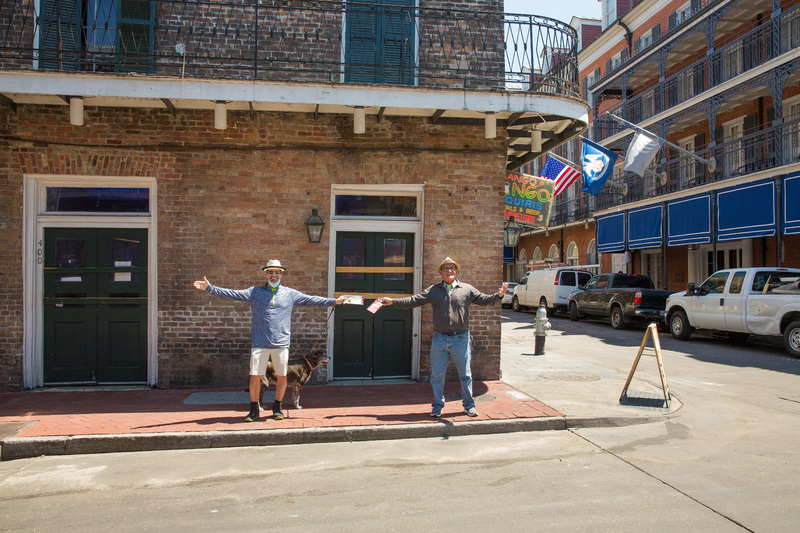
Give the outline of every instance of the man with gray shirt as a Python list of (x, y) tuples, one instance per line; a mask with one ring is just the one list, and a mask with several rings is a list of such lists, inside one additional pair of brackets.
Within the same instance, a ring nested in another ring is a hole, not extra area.
[(504, 284), (496, 293), (490, 295), (484, 294), (472, 286), (456, 279), (460, 266), (448, 256), (437, 268), (444, 281), (429, 287), (419, 294), (410, 297), (394, 299), (387, 297), (380, 298), (384, 305), (394, 305), (404, 310), (428, 304), (432, 304), (434, 333), (430, 351), (431, 381), (434, 399), (430, 416), (440, 417), (445, 403), (444, 392), (444, 381), (450, 357), (452, 357), (461, 381), (462, 402), (465, 413), (472, 417), (478, 416), (472, 392), (471, 359), (471, 339), (469, 331), (469, 304), (486, 306), (500, 301), (507, 290), (508, 284)]
[(194, 287), (223, 298), (249, 302), (251, 307), (252, 330), (249, 389), (251, 410), (244, 422), (252, 422), (259, 418), (260, 377), (266, 374), (267, 363), (271, 358), (277, 379), (273, 415), (274, 420), (282, 420), (284, 416), (281, 410), (281, 403), (287, 387), (286, 377), (288, 366), (292, 310), (296, 306), (328, 307), (343, 303), (346, 297), (342, 296), (337, 299), (309, 296), (298, 291), (281, 285), (281, 278), (285, 269), (278, 260), (270, 260), (262, 270), (266, 272), (267, 284), (251, 287), (245, 290), (233, 290), (214, 286), (204, 277), (202, 281), (194, 281)]

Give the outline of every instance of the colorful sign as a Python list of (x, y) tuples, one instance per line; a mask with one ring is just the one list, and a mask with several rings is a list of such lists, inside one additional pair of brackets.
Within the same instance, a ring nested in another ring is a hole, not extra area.
[(509, 173), (506, 178), (505, 191), (506, 191), (504, 217), (508, 218), (513, 217), (519, 224), (536, 227), (545, 227), (549, 225), (555, 181), (549, 179), (518, 173)]

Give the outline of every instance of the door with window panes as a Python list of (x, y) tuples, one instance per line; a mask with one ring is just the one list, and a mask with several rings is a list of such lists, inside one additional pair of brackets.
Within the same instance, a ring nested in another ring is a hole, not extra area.
[(147, 379), (147, 229), (46, 228), (44, 234), (44, 385), (62, 384), (144, 383)]
[(338, 232), (336, 239), (335, 295), (360, 295), (364, 297), (364, 305), (338, 305), (334, 314), (334, 345), (333, 368), (335, 378), (373, 378), (406, 377), (411, 376), (412, 350), (412, 311), (398, 309), (393, 306), (384, 306), (373, 314), (366, 309), (380, 295), (395, 298), (410, 296), (413, 290), (414, 235), (406, 233)]

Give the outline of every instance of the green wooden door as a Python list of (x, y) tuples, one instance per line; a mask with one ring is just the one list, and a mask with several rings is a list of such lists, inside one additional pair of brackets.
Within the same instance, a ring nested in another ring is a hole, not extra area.
[(399, 297), (411, 295), (413, 288), (414, 241), (413, 234), (393, 233), (339, 232), (337, 236), (335, 294), (363, 295), (366, 301), (364, 306), (346, 305), (337, 307), (334, 317), (334, 375), (338, 378), (370, 378), (407, 377), (411, 375), (412, 348), (412, 311), (386, 307), (373, 314), (367, 311), (367, 306), (381, 295)]
[(45, 229), (44, 286), (44, 384), (112, 383), (144, 383), (147, 379), (147, 230), (117, 229)]

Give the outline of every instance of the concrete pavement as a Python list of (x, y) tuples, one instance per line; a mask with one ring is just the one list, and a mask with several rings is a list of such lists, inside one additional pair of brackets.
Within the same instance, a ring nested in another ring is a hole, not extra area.
[[(682, 405), (675, 396), (666, 408), (657, 372), (637, 371), (629, 388), (629, 399), (622, 405), (619, 400), (629, 369), (573, 368), (558, 353), (579, 348), (588, 341), (553, 333), (547, 339), (545, 356), (533, 356), (532, 313), (519, 314), (504, 310), (502, 360), (504, 381), (481, 381), (473, 383), (479, 417), (471, 418), (462, 412), (459, 383), (446, 384), (447, 404), (440, 419), (430, 417), (430, 384), (401, 380), (385, 382), (341, 382), (304, 388), (301, 400), (304, 410), (289, 409), (283, 422), (265, 418), (253, 423), (242, 422), (250, 407), (246, 390), (161, 390), (145, 388), (98, 388), (75, 390), (40, 390), (0, 394), (0, 459), (8, 460), (35, 456), (130, 451), (269, 445), (450, 436), (542, 430), (561, 430), (579, 427), (611, 427), (644, 423), (675, 415)], [(626, 347), (633, 363), (639, 345)], [(639, 367), (656, 365), (652, 358), (645, 357)], [(268, 406), (272, 401), (269, 390), (264, 399)]]

